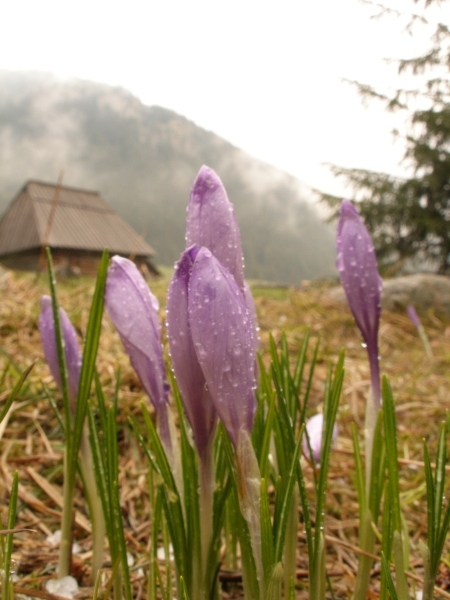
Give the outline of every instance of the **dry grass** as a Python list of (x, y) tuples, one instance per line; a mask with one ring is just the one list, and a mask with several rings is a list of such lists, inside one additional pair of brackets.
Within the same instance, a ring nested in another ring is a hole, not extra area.
[[(34, 530), (16, 535), (14, 548), (19, 577), (17, 588), (34, 588), (28, 596), (52, 598), (42, 590), (45, 579), (53, 576), (58, 552), (45, 539), (59, 527), (62, 475), (61, 465), (62, 449), (61, 432), (47, 398), (49, 392), (58, 396), (54, 383), (43, 360), (37, 323), (40, 295), (48, 292), (46, 278), (6, 273), (0, 279), (2, 298), (0, 309), (0, 372), (3, 376), (0, 401), (5, 401), (21, 370), (35, 360), (34, 369), (11, 413), (0, 428), (0, 513), (4, 523), (12, 473), (19, 471), (20, 495), (18, 526)], [(357, 558), (357, 505), (354, 485), (350, 425), (353, 420), (362, 428), (365, 398), (369, 385), (369, 370), (364, 350), (349, 310), (328, 299), (327, 290), (310, 287), (301, 290), (254, 288), (261, 331), (262, 352), (266, 357), (269, 331), (278, 341), (283, 330), (287, 331), (289, 346), (293, 352), (298, 349), (308, 327), (312, 335), (311, 348), (319, 335), (321, 346), (311, 401), (313, 407), (321, 402), (328, 360), (335, 360), (342, 347), (346, 353), (346, 378), (338, 416), (340, 435), (332, 456), (326, 525), (329, 549), (328, 569), (337, 597), (349, 597), (354, 581)], [(448, 399), (448, 370), (450, 359), (450, 322), (431, 312), (422, 318), (434, 353), (434, 359), (427, 358), (413, 326), (406, 315), (386, 313), (381, 317), (380, 346), (382, 371), (389, 376), (397, 402), (402, 501), (411, 538), (411, 572), (420, 578), (421, 566), (417, 545), (419, 537), (425, 538), (426, 522), (422, 471), (415, 462), (422, 460), (422, 439), (426, 438), (434, 449), (440, 421), (446, 418)], [(150, 529), (146, 472), (147, 464), (125, 426), (121, 443), (121, 475), (123, 512), (129, 549), (135, 558), (137, 568), (133, 571), (135, 598), (145, 598), (145, 577), (138, 568), (146, 565)], [(145, 396), (109, 320), (105, 315), (97, 363), (105, 389), (112, 394), (117, 367), (121, 369), (120, 418), (123, 423), (129, 414), (139, 414), (139, 403)], [(74, 534), (82, 552), (74, 557), (74, 573), (82, 586), (81, 597), (91, 597), (89, 572), (91, 541), (85, 502), (81, 493), (77, 496)], [(90, 278), (59, 283), (59, 297), (81, 335), (86, 326), (94, 283)], [(307, 562), (303, 537), (299, 529), (298, 578), (298, 598), (307, 597)], [(237, 574), (221, 573), (224, 598), (234, 597), (233, 584)], [(445, 554), (440, 577), (443, 589), (450, 589), (449, 563)], [(167, 284), (166, 278), (151, 286), (163, 304)], [(376, 570), (372, 595), (376, 597)]]

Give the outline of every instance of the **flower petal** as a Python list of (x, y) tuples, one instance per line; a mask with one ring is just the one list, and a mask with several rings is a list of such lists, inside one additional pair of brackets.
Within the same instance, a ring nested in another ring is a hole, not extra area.
[(229, 200), (223, 184), (217, 174), (207, 166), (202, 166), (193, 185), (189, 201), (186, 226), (186, 248), (195, 245), (207, 247), (215, 256), (230, 272), (236, 280), (240, 288), (244, 291), (243, 257), (240, 232), (233, 205)]
[(188, 420), (191, 426), (199, 455), (203, 457), (210, 443), (217, 419), (217, 414), (211, 397), (206, 385), (206, 381), (196, 355), (190, 329), (188, 310), (188, 290), (193, 264), (199, 248), (194, 246), (183, 253), (177, 265), (169, 287), (167, 302), (167, 327), (171, 358), (178, 385)]
[(193, 264), (188, 293), (188, 311), (192, 337), (196, 354), (217, 411), (233, 442), (236, 447), (240, 428), (244, 428), (248, 433), (252, 429), (256, 403), (254, 392), (256, 386), (254, 365), (255, 365), (254, 343), (252, 335), (253, 324), (242, 292), (232, 275), (207, 248), (200, 248)]
[[(61, 329), (61, 333), (64, 343), (66, 365), (67, 368), (69, 395), (71, 402), (73, 408), (77, 396), (82, 359), (77, 337), (76, 332), (67, 314), (61, 307), (59, 310), (59, 317)], [(61, 379), (57, 352), (53, 311), (51, 297), (44, 295), (41, 299), (41, 309), (39, 317), (39, 327), (45, 359), (56, 382), (59, 388), (61, 388)]]
[(351, 202), (343, 201), (341, 209), (337, 235), (337, 266), (340, 272), (341, 281), (345, 291), (348, 303), (366, 344), (371, 368), (372, 382), (375, 404), (379, 405), (380, 390), (378, 356), (378, 333), (381, 310), (381, 299), (382, 281), (379, 275), (374, 248), (369, 234), (358, 212)]
[(337, 239), (337, 248), (338, 252), (337, 265), (340, 272), (342, 284), (346, 293), (351, 310), (367, 344), (377, 337), (381, 308), (381, 298), (382, 282), (378, 272), (378, 267), (373, 245), (369, 234), (356, 208), (349, 201), (344, 201), (341, 208)]
[[(323, 413), (318, 413), (309, 419), (306, 424), (306, 430), (309, 440), (309, 444), (311, 448), (312, 458), (315, 463), (320, 463), (323, 431)], [(303, 454), (307, 457), (311, 456), (306, 436), (305, 434), (302, 440), (302, 448)], [(338, 427), (336, 422), (333, 429), (332, 441), (335, 441), (338, 435)]]
[(168, 385), (166, 381), (160, 334), (161, 329), (158, 317), (159, 304), (156, 298), (150, 291), (144, 279), (133, 262), (122, 257), (114, 256), (108, 271), (105, 294), (105, 303), (108, 313), (118, 332), (133, 367), (137, 373), (144, 388), (158, 412), (162, 407), (166, 407), (168, 400)]
[(408, 315), (410, 319), (416, 328), (419, 329), (421, 328), (421, 322), (417, 313), (414, 306), (412, 305), (408, 305), (406, 309)]

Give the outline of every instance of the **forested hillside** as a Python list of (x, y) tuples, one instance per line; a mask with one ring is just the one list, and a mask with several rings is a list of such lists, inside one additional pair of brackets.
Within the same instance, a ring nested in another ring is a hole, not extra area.
[(146, 106), (124, 89), (80, 81), (60, 82), (48, 74), (0, 72), (0, 210), (4, 210), (26, 179), (34, 178), (55, 182), (64, 169), (64, 184), (97, 190), (157, 250), (157, 263), (170, 265), (177, 259), (184, 246), (185, 211), (191, 185), (200, 166), (205, 163), (218, 172), (236, 209), (242, 233), (247, 277), (295, 284), (302, 280), (330, 275), (334, 268), (333, 235), (308, 200), (308, 192), (296, 179), (247, 155), (213, 133), (204, 130), (180, 115), (157, 106)]

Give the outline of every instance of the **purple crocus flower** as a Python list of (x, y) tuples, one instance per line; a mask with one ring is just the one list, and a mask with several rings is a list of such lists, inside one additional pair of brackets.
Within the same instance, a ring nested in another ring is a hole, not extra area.
[[(318, 413), (309, 419), (306, 423), (306, 432), (308, 436), (311, 453), (308, 446), (309, 445), (305, 434), (302, 441), (302, 446), (303, 454), (309, 458), (312, 452), (312, 458), (315, 464), (320, 463), (322, 443), (323, 425), (324, 417), (322, 413)], [(335, 441), (338, 435), (338, 427), (336, 422), (333, 429), (332, 440)]]
[(161, 328), (158, 317), (159, 302), (149, 289), (147, 284), (134, 263), (128, 259), (115, 255), (108, 270), (105, 294), (105, 305), (109, 315), (116, 328), (133, 367), (137, 373), (144, 388), (155, 408), (162, 437), (166, 442), (170, 440), (167, 417), (168, 391), (161, 345)]
[(427, 335), (425, 330), (415, 309), (414, 305), (408, 305), (406, 310), (409, 317), (414, 325), (417, 329), (420, 338), (424, 346), (425, 350), (427, 354), (430, 358), (434, 355)]
[(253, 323), (243, 294), (233, 276), (207, 248), (194, 246), (185, 251), (178, 264), (169, 290), (168, 303), (168, 334), (174, 370), (182, 393), (187, 415), (200, 453), (205, 449), (212, 433), (215, 416), (208, 404), (211, 400), (233, 443), (236, 448), (240, 430), (251, 432), (256, 406), (254, 391), (256, 386), (254, 370), (255, 359), (252, 332)]
[(221, 263), (234, 277), (240, 288), (244, 291), (244, 280), (243, 257), (240, 232), (233, 205), (229, 200), (222, 182), (217, 174), (207, 166), (202, 166), (194, 182), (189, 201), (186, 223), (186, 249), (195, 244), (208, 248)]
[[(76, 332), (67, 314), (61, 307), (59, 310), (59, 317), (61, 329), (61, 333), (64, 344), (68, 381), (68, 389), (70, 402), (72, 411), (75, 411), (75, 404), (78, 392), (78, 387), (82, 361), (82, 357), (77, 338)], [(44, 354), (46, 361), (49, 366), (51, 373), (59, 388), (61, 389), (61, 377), (58, 359), (55, 332), (54, 318), (51, 298), (45, 294), (41, 299), (41, 308), (39, 318), (39, 327)]]
[(412, 305), (408, 305), (406, 310), (408, 315), (410, 319), (414, 325), (418, 330), (421, 328), (421, 322), (417, 313), (414, 306)]
[(193, 247), (182, 255), (177, 265), (169, 287), (167, 301), (167, 328), (172, 362), (183, 401), (185, 411), (193, 432), (194, 438), (200, 458), (204, 458), (209, 447), (217, 420), (217, 414), (202, 370), (197, 357), (191, 331), (189, 316), (189, 287), (192, 270), (195, 258), (198, 252), (198, 247)]
[(258, 348), (258, 330), (255, 306), (251, 292), (244, 279), (244, 264), (240, 232), (233, 204), (230, 202), (224, 186), (221, 180), (214, 170), (204, 165), (200, 169), (194, 182), (189, 201), (186, 223), (186, 248), (196, 245), (208, 248), (223, 266), (227, 268), (236, 281), (243, 294), (249, 310), (253, 326), (251, 331), (255, 352)]
[(344, 200), (341, 207), (337, 236), (337, 265), (350, 308), (366, 345), (370, 364), (372, 389), (375, 406), (378, 410), (380, 403), (380, 386), (378, 340), (378, 333), (381, 310), (381, 299), (382, 281), (379, 274), (373, 243), (367, 230), (358, 212), (351, 202)]

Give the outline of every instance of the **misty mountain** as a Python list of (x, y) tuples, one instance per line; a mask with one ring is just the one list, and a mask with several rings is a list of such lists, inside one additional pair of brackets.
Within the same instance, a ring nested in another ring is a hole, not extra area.
[(77, 80), (63, 83), (49, 74), (0, 72), (0, 212), (4, 210), (26, 180), (32, 178), (56, 183), (60, 170), (64, 170), (64, 184), (99, 191), (108, 203), (132, 225), (157, 251), (156, 263), (169, 265), (176, 261), (184, 247), (185, 214), (191, 186), (201, 165), (206, 164), (216, 170), (226, 187), (230, 200), (234, 203), (242, 234), (247, 277), (296, 284), (301, 280), (327, 276), (334, 270), (334, 250), (333, 235), (309, 202), (307, 189), (295, 178), (253, 158), (216, 135), (199, 127), (176, 113), (157, 106), (146, 106), (124, 89)]

